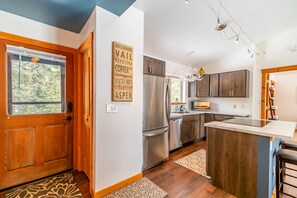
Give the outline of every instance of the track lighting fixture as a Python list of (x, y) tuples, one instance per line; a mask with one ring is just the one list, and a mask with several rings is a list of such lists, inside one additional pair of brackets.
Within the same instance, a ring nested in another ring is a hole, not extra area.
[(221, 23), (219, 18), (217, 18), (217, 24), (215, 28), (216, 31), (220, 31), (226, 28), (227, 24), (226, 24), (222, 22)]
[(237, 36), (235, 41), (236, 45), (239, 41), (239, 36)]
[[(259, 47), (257, 45), (242, 27), (242, 23), (241, 26), (237, 21), (230, 13), (225, 7), (222, 3), (222, 0), (216, 0), (219, 4), (219, 9), (217, 12), (214, 6), (208, 2), (212, 0), (204, 0), (204, 1), (209, 7), (216, 17), (217, 19), (217, 24), (215, 28), (216, 31), (220, 31), (224, 33), (225, 37), (228, 39), (232, 39), (235, 43), (238, 43), (240, 38), (240, 42), (245, 45), (248, 49), (249, 55), (253, 54), (257, 54), (260, 52), (264, 54), (265, 54), (265, 51)], [(221, 17), (227, 15), (231, 20), (230, 24), (228, 21), (228, 28), (226, 23), (224, 23), (225, 19)], [(226, 36), (227, 35), (224, 29), (227, 27), (233, 34), (233, 36)], [(296, 50), (294, 49), (290, 51), (297, 51), (297, 47)], [(232, 26), (236, 26), (236, 30), (234, 27)], [(223, 13), (225, 15), (222, 15), (222, 11)], [(222, 39), (227, 40), (223, 38), (222, 38)], [(235, 42), (234, 40), (235, 37)]]
[(185, 0), (185, 4), (189, 4), (189, 0)]

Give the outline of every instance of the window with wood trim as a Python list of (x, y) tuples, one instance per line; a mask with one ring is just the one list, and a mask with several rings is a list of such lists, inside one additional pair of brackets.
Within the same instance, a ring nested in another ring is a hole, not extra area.
[(11, 115), (44, 114), (53, 113), (61, 113), (65, 112), (65, 81), (66, 73), (65, 69), (66, 61), (66, 57), (58, 55), (27, 49), (22, 47), (10, 46), (6, 45), (7, 53), (7, 65), (8, 105), (8, 114)]

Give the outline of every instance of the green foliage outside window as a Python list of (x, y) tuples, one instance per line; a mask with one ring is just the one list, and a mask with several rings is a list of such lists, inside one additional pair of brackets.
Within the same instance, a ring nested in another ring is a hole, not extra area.
[(58, 65), (47, 64), (41, 63), (37, 63), (26, 61), (21, 61), (21, 65), (19, 60), (11, 59), (11, 87), (9, 91), (11, 92), (10, 96), (9, 101), (11, 101), (10, 111), (9, 113), (13, 115), (28, 114), (62, 113), (63, 109), (63, 97), (62, 88), (64, 88), (65, 67)]
[(175, 78), (171, 78), (171, 102), (175, 102), (178, 101), (180, 102), (182, 100), (181, 95), (182, 95), (181, 90), (181, 83), (180, 79)]

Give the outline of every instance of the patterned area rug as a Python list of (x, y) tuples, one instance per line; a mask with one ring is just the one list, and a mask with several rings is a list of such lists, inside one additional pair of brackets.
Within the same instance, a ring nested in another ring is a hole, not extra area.
[(203, 176), (208, 179), (210, 179), (210, 178), (206, 173), (206, 150), (202, 149), (199, 150), (186, 156), (175, 161), (175, 163), (176, 163), (197, 173)]
[(105, 198), (163, 198), (167, 196), (168, 194), (163, 190), (151, 181), (145, 177), (143, 177), (143, 178), (120, 189), (104, 197)]
[(4, 192), (0, 194), (1, 197), (1, 195), (6, 198), (81, 198), (83, 197), (79, 190), (78, 186), (74, 180), (73, 175), (72, 173), (64, 173), (59, 175), (48, 178), (28, 184), (24, 185), (5, 191)]

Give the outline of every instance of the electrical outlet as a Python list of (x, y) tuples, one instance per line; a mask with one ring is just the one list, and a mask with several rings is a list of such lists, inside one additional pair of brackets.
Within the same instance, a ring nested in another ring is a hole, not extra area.
[(233, 104), (233, 109), (236, 109), (236, 104)]
[(108, 104), (106, 105), (107, 109), (106, 108), (107, 113), (117, 113), (118, 111), (118, 107), (114, 104)]
[(241, 108), (244, 109), (244, 104), (243, 105), (242, 103)]

